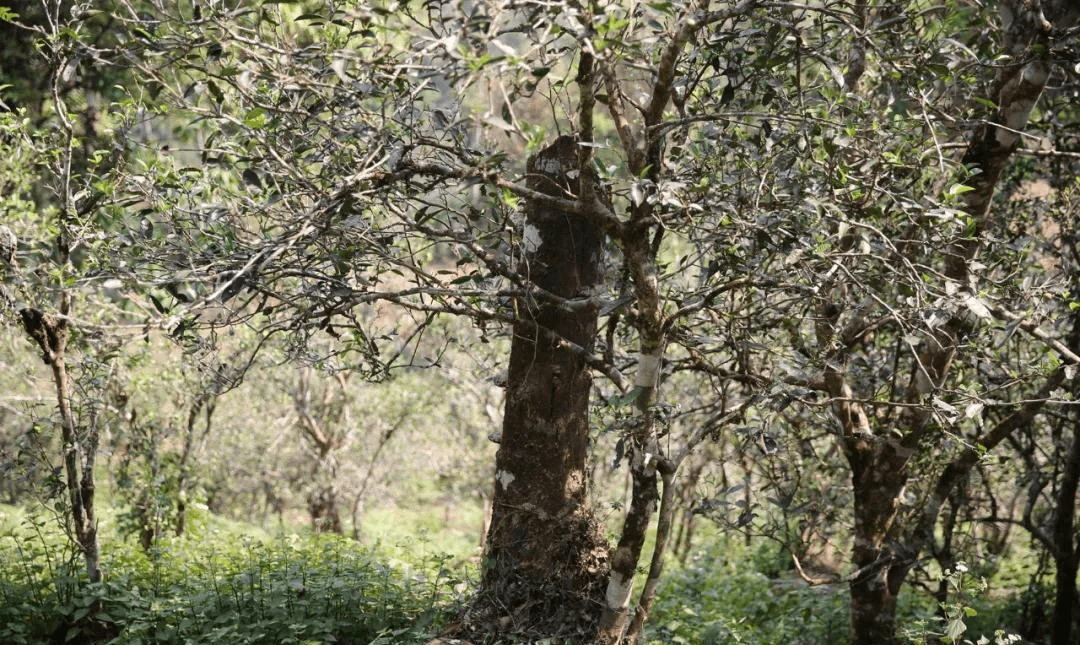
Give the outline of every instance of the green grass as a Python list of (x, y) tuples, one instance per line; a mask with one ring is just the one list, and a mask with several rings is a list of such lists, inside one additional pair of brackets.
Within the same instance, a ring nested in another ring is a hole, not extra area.
[(480, 554), (479, 547), (483, 511), (478, 503), (468, 500), (451, 506), (434, 504), (420, 508), (387, 508), (373, 509), (366, 514), (361, 536), (363, 543), (383, 548), (396, 548), (401, 544), (413, 555), (432, 556), (450, 555), (456, 564), (476, 560)]

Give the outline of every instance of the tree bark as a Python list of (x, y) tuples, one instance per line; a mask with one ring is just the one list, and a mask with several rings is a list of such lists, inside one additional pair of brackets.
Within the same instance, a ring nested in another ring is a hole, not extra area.
[[(74, 537), (84, 559), (89, 580), (94, 583), (100, 581), (99, 552), (94, 502), (95, 494), (94, 468), (98, 441), (97, 430), (92, 423), (86, 433), (80, 433), (71, 407), (69, 378), (66, 366), (66, 353), (68, 330), (65, 318), (58, 318), (27, 307), (19, 312), (24, 329), (41, 349), (43, 361), (51, 367), (60, 415), (64, 466)], [(61, 304), (61, 313), (66, 314), (70, 302), (65, 292)]]
[(300, 377), (293, 399), (301, 434), (311, 448), (313, 458), (310, 487), (307, 497), (308, 508), (313, 531), (317, 533), (329, 533), (342, 534), (343, 530), (338, 507), (337, 468), (336, 451), (342, 447), (345, 436), (338, 426), (346, 412), (348, 401), (345, 377), (339, 374), (336, 379), (340, 394), (336, 396), (330, 385), (326, 385), (320, 400), (313, 401), (310, 373)]
[(896, 635), (896, 607), (897, 597), (908, 567), (897, 559), (890, 543), (895, 526), (900, 492), (907, 479), (907, 469), (865, 444), (849, 459), (852, 469), (854, 501), (854, 526), (852, 559), (858, 573), (849, 584), (850, 596), (850, 613), (853, 645), (892, 645), (898, 642)]
[(177, 477), (177, 513), (175, 525), (175, 533), (176, 537), (182, 537), (186, 531), (188, 486), (191, 478), (191, 462), (195, 449), (195, 427), (201, 413), (205, 415), (205, 424), (202, 434), (203, 438), (210, 432), (212, 415), (216, 407), (216, 394), (205, 392), (198, 395), (192, 403), (188, 416), (183, 446), (179, 461), (179, 471)]
[(309, 513), (311, 518), (312, 530), (317, 533), (324, 533), (343, 534), (343, 529), (338, 508), (335, 486), (331, 485), (321, 486), (309, 493), (308, 498)]
[[(588, 467), (590, 372), (585, 360), (567, 347), (565, 341), (591, 349), (597, 330), (597, 309), (590, 304), (566, 308), (548, 298), (515, 300), (518, 322), (513, 329), (502, 436), (497, 454), (491, 525), (487, 541), (485, 571), (476, 601), (466, 615), (475, 631), (525, 634), (583, 642), (591, 641), (603, 601), (603, 586), (608, 570), (608, 545), (588, 501)], [(603, 234), (590, 218), (569, 214), (531, 200), (526, 203), (519, 269), (538, 287), (562, 299), (591, 297), (600, 279)], [(580, 180), (596, 181), (579, 173), (576, 139), (565, 135), (527, 161), (528, 188), (553, 196), (580, 195)]]
[(1072, 637), (1075, 609), (1078, 600), (1077, 587), (1077, 576), (1080, 560), (1077, 556), (1074, 519), (1077, 489), (1080, 484), (1080, 422), (1074, 422), (1072, 444), (1068, 453), (1056, 502), (1056, 510), (1052, 532), (1054, 548), (1056, 593), (1051, 630), (1051, 645), (1070, 645), (1075, 642)]

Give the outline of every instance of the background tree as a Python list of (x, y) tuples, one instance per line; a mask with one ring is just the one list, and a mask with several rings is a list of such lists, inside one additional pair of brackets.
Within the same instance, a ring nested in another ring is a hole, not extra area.
[[(187, 527), (188, 504), (201, 497), (204, 451), (214, 429), (214, 415), (221, 397), (238, 386), (251, 358), (251, 349), (240, 342), (219, 354), (190, 355), (181, 365), (159, 366), (156, 361), (174, 347), (170, 341), (138, 342), (125, 348), (117, 362), (121, 363), (103, 395), (106, 412), (113, 422), (108, 436), (109, 452), (117, 471), (117, 490), (128, 506), (124, 518), (144, 549), (149, 551), (165, 533), (182, 537)], [(158, 383), (168, 383), (170, 392), (165, 400), (158, 388)]]
[(311, 488), (307, 494), (307, 501), (313, 529), (318, 532), (342, 533), (342, 525), (338, 502), (337, 465), (338, 460), (337, 453), (348, 439), (349, 428), (352, 424), (346, 390), (348, 379), (347, 375), (339, 373), (333, 376), (335, 383), (326, 382), (321, 389), (321, 393), (313, 391), (310, 371), (301, 373), (293, 390), (294, 407), (298, 429), (312, 456)]
[[(991, 506), (988, 521), (1017, 523), (1026, 528), (1054, 562), (1055, 599), (1048, 630), (1050, 643), (1068, 643), (1076, 631), (1075, 616), (1079, 601), (1076, 590), (1077, 562), (1075, 536), (1075, 516), (1079, 450), (1075, 434), (1077, 428), (1072, 405), (1048, 411), (1040, 421), (1021, 429), (1009, 439), (1024, 468), (1016, 477), (1018, 502), (1006, 514)], [(1041, 254), (1053, 249), (1054, 255), (1045, 254), (1041, 261), (1060, 273), (1065, 283), (1056, 314), (1067, 333), (1066, 340), (1071, 351), (1077, 351), (1076, 307), (1071, 299), (1076, 291), (1077, 260), (1074, 227), (1068, 223), (1075, 221), (1077, 211), (1075, 182), (1060, 182), (1053, 188), (1037, 175), (1025, 179), (1011, 201), (1012, 208), (1028, 208), (1044, 216), (1041, 223), (1047, 235)], [(1049, 187), (1052, 193), (1037, 202), (1029, 193)], [(1062, 387), (1070, 399), (1075, 397), (1073, 379), (1069, 378)], [(1067, 364), (1066, 368), (1070, 374), (1074, 368)]]
[[(853, 501), (851, 599), (854, 643), (895, 642), (895, 595), (933, 538), (940, 508), (985, 453), (1018, 428), (1032, 421), (1062, 382), (1065, 374), (1053, 365), (1077, 360), (1067, 345), (1001, 305), (1013, 296), (1010, 254), (990, 237), (997, 221), (989, 215), (993, 192), (1051, 70), (1044, 55), (1055, 47), (1047, 38), (1066, 34), (1075, 16), (1062, 4), (1043, 27), (1020, 7), (1004, 3), (1001, 33), (1012, 64), (1002, 67), (991, 90), (996, 111), (975, 133), (953, 175), (958, 183), (951, 185), (942, 143), (967, 134), (937, 125), (928, 116), (965, 108), (962, 96), (977, 96), (963, 86), (975, 80), (962, 74), (942, 77), (933, 61), (923, 59), (932, 49), (898, 47), (899, 55), (871, 56), (864, 43), (890, 43), (890, 36), (872, 34), (895, 17), (889, 12), (856, 8), (849, 19), (822, 13), (826, 25), (835, 18), (839, 34), (852, 34), (847, 70), (831, 67), (826, 53), (816, 54), (844, 94), (814, 88), (825, 100), (822, 120), (839, 111), (848, 122), (821, 141), (818, 170), (806, 169), (814, 179), (801, 181), (812, 209), (806, 230), (798, 218), (786, 218), (779, 230), (797, 241), (785, 261), (804, 268), (811, 282), (796, 281), (788, 297), (806, 293), (812, 306), (795, 306), (812, 326), (789, 327), (788, 384), (825, 393), (851, 474)], [(988, 338), (1009, 324), (1024, 325), (1056, 354), (1049, 367), (1038, 365), (1045, 354), (987, 355)], [(988, 387), (982, 365), (1032, 375), (1036, 389)], [(916, 114), (915, 109), (929, 110), (916, 117), (928, 124), (920, 137), (895, 136), (879, 147), (872, 135)], [(920, 173), (908, 161), (928, 149), (947, 178)], [(934, 83), (954, 83), (937, 101), (927, 102), (918, 88), (932, 77)], [(965, 16), (965, 25), (968, 47), (979, 47), (987, 33)], [(836, 231), (833, 238), (816, 238), (798, 230)], [(942, 459), (941, 448), (953, 443), (960, 450)], [(980, 414), (989, 401), (1000, 402), (984, 419)], [(915, 32), (934, 38), (934, 30), (923, 31), (917, 18)], [(790, 389), (784, 396), (803, 396)], [(996, 317), (1002, 327), (988, 324)]]
[[(18, 75), (11, 105), (5, 103), (3, 153), (42, 175), (43, 181), (26, 181), (27, 175), (16, 173), (5, 180), (13, 183), (4, 198), (12, 226), (5, 225), (0, 232), (4, 238), (5, 308), (14, 315), (52, 374), (58, 412), (53, 421), (59, 430), (70, 535), (84, 557), (89, 580), (99, 580), (94, 471), (102, 420), (98, 391), (87, 393), (109, 373), (113, 343), (105, 337), (103, 326), (87, 319), (77, 331), (72, 323), (80, 317), (72, 287), (78, 274), (92, 269), (97, 232), (86, 226), (100, 215), (110, 175), (120, 159), (119, 149), (97, 148), (115, 137), (111, 127), (123, 127), (121, 119), (102, 134), (95, 105), (100, 96), (95, 82), (119, 77), (112, 65), (105, 65), (102, 73), (80, 77), (80, 71), (97, 58), (108, 56), (110, 49), (85, 47), (83, 38), (109, 37), (102, 21), (75, 17), (59, 2), (30, 8), (26, 23), (8, 8), (4, 11), (5, 30), (18, 35), (4, 44), (5, 73)], [(83, 350), (73, 377), (71, 349)], [(18, 47), (33, 42), (34, 48)]]

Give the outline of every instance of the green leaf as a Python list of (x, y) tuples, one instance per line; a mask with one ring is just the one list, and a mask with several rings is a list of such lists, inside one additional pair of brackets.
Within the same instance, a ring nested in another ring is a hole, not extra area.
[(956, 643), (966, 630), (966, 624), (961, 619), (957, 618), (952, 620), (947, 624), (945, 636), (946, 641), (952, 643)]
[(212, 81), (208, 81), (207, 87), (217, 104), (219, 105), (224, 102), (224, 96), (220, 88)]
[(974, 190), (973, 187), (958, 183), (951, 186), (949, 188), (946, 192), (946, 196), (952, 197), (960, 195)]
[(641, 386), (636, 386), (628, 392), (624, 394), (612, 396), (608, 401), (608, 404), (612, 407), (622, 407), (636, 400), (641, 395), (644, 390)]
[(733, 85), (729, 83), (724, 89), (722, 93), (720, 98), (719, 105), (721, 106), (725, 105), (733, 100), (735, 96), (735, 91)]
[(260, 107), (254, 107), (246, 113), (243, 120), (246, 126), (256, 129), (262, 129), (266, 124), (266, 112), (264, 108)]

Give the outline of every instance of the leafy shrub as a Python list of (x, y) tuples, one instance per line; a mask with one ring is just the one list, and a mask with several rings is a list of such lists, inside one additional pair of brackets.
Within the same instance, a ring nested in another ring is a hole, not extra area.
[[(799, 642), (841, 644), (847, 642), (847, 593), (845, 587), (826, 587), (810, 588), (790, 579), (773, 579), (747, 566), (737, 566), (725, 556), (726, 544), (721, 541), (707, 551), (697, 552), (681, 570), (672, 570), (660, 593), (650, 619), (645, 641), (651, 645), (689, 643), (695, 645), (768, 645)], [(740, 564), (752, 564), (751, 560), (739, 560)]]

